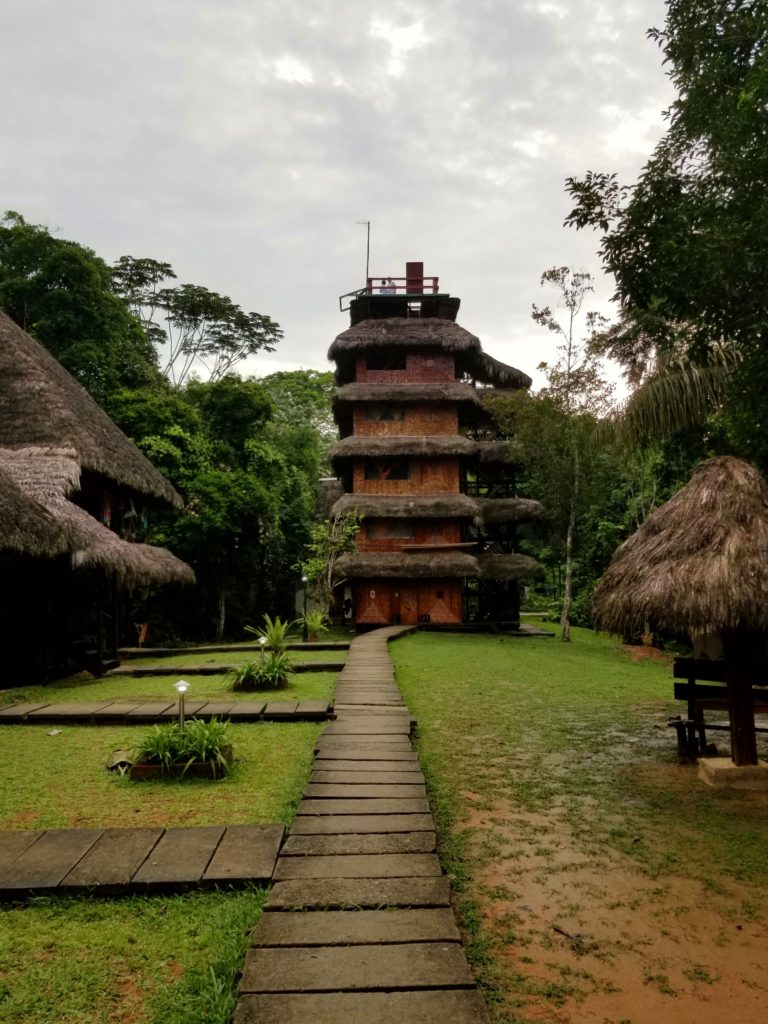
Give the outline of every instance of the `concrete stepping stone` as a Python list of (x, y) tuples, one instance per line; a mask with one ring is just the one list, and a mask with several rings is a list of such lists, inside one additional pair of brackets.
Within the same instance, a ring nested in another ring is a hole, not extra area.
[(33, 889), (54, 889), (104, 833), (104, 829), (92, 828), (88, 829), (64, 829), (47, 831), (34, 843), (17, 857), (0, 872), (0, 893), (6, 894)]
[[(196, 717), (198, 713), (205, 705), (205, 701), (185, 700), (185, 717), (190, 718)], [(176, 702), (160, 714), (159, 718), (164, 721), (178, 719), (179, 715), (178, 703)]]
[[(388, 750), (382, 753), (380, 750), (367, 747), (343, 746), (336, 746), (325, 751), (318, 751), (315, 763), (320, 768), (325, 761), (362, 763), (366, 761), (391, 764), (397, 762), (402, 764), (410, 763), (414, 766), (414, 770), (420, 770), (418, 763), (418, 757), (411, 747), (406, 750)], [(401, 770), (409, 770), (405, 768)]]
[(342, 767), (336, 770), (315, 770), (310, 777), (310, 784), (331, 784), (337, 786), (348, 786), (371, 785), (381, 786), (394, 785), (409, 785), (424, 786), (424, 775), (419, 771), (350, 771)]
[(0, 871), (10, 864), (30, 847), (43, 835), (45, 831), (21, 830), (5, 830), (0, 832)]
[(294, 716), (298, 707), (298, 701), (274, 701), (266, 703), (263, 713), (263, 718), (268, 719), (277, 720)]
[(411, 853), (433, 853), (436, 848), (436, 837), (434, 831), (386, 834), (299, 835), (293, 834), (288, 837), (280, 852), (281, 859), (294, 856), (351, 855)]
[(137, 701), (129, 702), (111, 702), (99, 710), (93, 713), (93, 717), (100, 720), (105, 719), (120, 719), (124, 718), (141, 706), (141, 702)]
[(252, 948), (247, 953), (240, 987), (242, 992), (309, 992), (351, 990), (363, 991), (470, 987), (473, 982), (461, 945), (455, 942), (405, 943), (394, 945), (321, 946), (310, 949), (298, 948)]
[(421, 1024), (487, 1024), (489, 1017), (482, 998), (477, 990), (453, 989), (445, 990), (397, 992), (345, 992), (298, 994), (275, 994), (243, 995), (238, 1004), (233, 1024), (352, 1024), (403, 1024), (410, 1021), (417, 1021)]
[(330, 815), (365, 815), (420, 814), (430, 812), (426, 798), (407, 799), (403, 798), (386, 799), (382, 798), (371, 798), (357, 799), (303, 799), (299, 805), (298, 814), (323, 816)]
[(328, 716), (329, 710), (329, 705), (328, 701), (316, 700), (305, 700), (298, 703), (297, 714), (307, 718), (311, 717), (324, 718)]
[(369, 784), (351, 783), (347, 784), (325, 783), (309, 783), (305, 789), (303, 797), (314, 799), (344, 799), (375, 798), (388, 799), (392, 798), (421, 799), (426, 799), (426, 793), (425, 786), (417, 781), (411, 784)]
[(450, 906), (450, 891), (448, 878), (442, 877), (429, 877), (380, 879), (294, 879), (276, 882), (265, 905), (265, 909), (276, 910), (369, 908), (378, 909), (389, 906), (396, 907), (431, 907)]
[(174, 706), (178, 711), (178, 705), (176, 701), (169, 701), (159, 702), (158, 701), (141, 703), (125, 716), (130, 720), (154, 720), (160, 718), (164, 712)]
[(237, 702), (231, 701), (214, 701), (206, 703), (195, 713), (195, 717), (203, 718), (220, 717), (227, 717), (231, 711), (236, 705)]
[(267, 702), (247, 700), (238, 700), (233, 706), (230, 715), (230, 719), (234, 721), (251, 721), (260, 719)]
[(376, 718), (357, 718), (353, 716), (349, 718), (341, 718), (327, 726), (323, 733), (324, 737), (335, 735), (351, 735), (360, 736), (367, 735), (390, 736), (409, 736), (411, 729), (410, 718), (402, 721), (390, 720), (383, 715)]
[(280, 857), (274, 872), (274, 880), (297, 878), (366, 878), (370, 879), (385, 878), (440, 877), (441, 873), (439, 862), (434, 854), (392, 854), (315, 855), (304, 857)]
[(135, 884), (149, 887), (187, 884), (200, 881), (225, 830), (223, 825), (189, 828), (174, 828), (168, 829), (132, 879)]
[(0, 720), (8, 719), (15, 720), (22, 718), (38, 710), (50, 706), (46, 703), (22, 702), (0, 708)]
[(236, 825), (227, 827), (203, 876), (205, 882), (245, 881), (267, 881), (271, 879), (284, 833), (284, 826), (280, 824), (272, 825)]
[(298, 914), (268, 912), (263, 915), (252, 943), (254, 947), (308, 946), (330, 946), (343, 945), (459, 941), (460, 937), (452, 911), (447, 908), (426, 909), (347, 911), (323, 911)]
[(28, 717), (30, 722), (41, 721), (48, 721), (52, 719), (87, 719), (113, 702), (104, 700), (95, 702), (63, 702), (49, 705), (41, 709), (30, 712)]
[(164, 828), (121, 828), (107, 830), (97, 841), (61, 882), (60, 888), (106, 887), (127, 885), (163, 834)]

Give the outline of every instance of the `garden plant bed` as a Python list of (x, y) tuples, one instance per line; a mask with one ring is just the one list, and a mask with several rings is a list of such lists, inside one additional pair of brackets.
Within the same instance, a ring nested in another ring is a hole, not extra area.
[(161, 778), (172, 778), (221, 779), (226, 773), (234, 762), (234, 748), (230, 745), (222, 748), (221, 755), (226, 764), (226, 768), (211, 761), (194, 761), (190, 763), (176, 763), (166, 766), (162, 764), (139, 761), (132, 763), (128, 772), (130, 779), (137, 781), (155, 780)]

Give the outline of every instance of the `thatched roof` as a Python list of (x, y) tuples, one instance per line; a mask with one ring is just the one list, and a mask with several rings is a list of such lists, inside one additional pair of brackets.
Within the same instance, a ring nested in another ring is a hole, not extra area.
[(450, 551), (425, 554), (413, 553), (363, 553), (357, 552), (343, 555), (334, 562), (333, 573), (334, 579), (339, 580), (347, 578), (456, 578), (473, 577), (478, 575), (478, 565), (474, 556), (461, 552)]
[(480, 578), (491, 580), (519, 580), (542, 577), (545, 573), (543, 568), (535, 559), (522, 554), (512, 553), (510, 554), (478, 554), (477, 559)]
[(595, 627), (622, 634), (641, 631), (646, 626), (680, 632), (713, 633), (742, 626), (768, 630), (768, 488), (756, 468), (734, 457), (718, 457), (700, 464), (689, 483), (659, 509), (618, 549), (594, 593), (591, 612)]
[(0, 312), (0, 445), (9, 448), (67, 446), (76, 450), (82, 468), (95, 472), (149, 497), (157, 498), (180, 507), (181, 499), (171, 485), (110, 419), (91, 397), (42, 345), (33, 339), (4, 314)]
[(397, 402), (468, 402), (480, 407), (482, 403), (476, 389), (469, 384), (454, 381), (441, 383), (410, 383), (404, 384), (380, 383), (351, 383), (338, 388), (334, 397), (334, 403), (347, 402), (367, 402), (374, 401)]
[(37, 502), (23, 491), (12, 478), (0, 469), (0, 551), (11, 551), (27, 555), (51, 558), (66, 553), (69, 549), (69, 538), (64, 528)]
[[(0, 470), (11, 479), (27, 498), (40, 506), (54, 521), (56, 530), (66, 538), (66, 547), (74, 569), (97, 569), (115, 577), (120, 584), (127, 588), (174, 582), (179, 583), (194, 583), (194, 574), (189, 566), (164, 549), (144, 544), (126, 542), (83, 509), (67, 499), (79, 487), (80, 467), (77, 454), (73, 448), (50, 448), (36, 447), (14, 450), (0, 448)], [(45, 553), (42, 547), (37, 553)]]
[(377, 435), (373, 436), (355, 435), (344, 438), (331, 449), (331, 461), (355, 457), (384, 457), (405, 455), (430, 457), (474, 454), (477, 449), (477, 443), (460, 435), (419, 435), (415, 436), (403, 435)]
[(528, 375), (484, 353), (479, 339), (451, 320), (435, 317), (417, 318), (392, 317), (379, 319), (364, 319), (338, 335), (329, 349), (328, 358), (338, 364), (339, 382), (353, 379), (354, 360), (360, 352), (393, 347), (438, 348), (455, 355), (457, 372), (465, 374), (477, 381), (506, 388), (529, 388), (532, 382)]
[(515, 497), (515, 498), (496, 499), (480, 498), (474, 499), (477, 507), (476, 518), (478, 522), (493, 523), (504, 523), (529, 521), (541, 518), (544, 514), (543, 506), (536, 500)]
[(519, 464), (522, 460), (522, 451), (520, 445), (514, 441), (492, 441), (488, 442), (478, 442), (477, 451), (480, 462), (486, 464)]
[(349, 354), (384, 348), (406, 346), (414, 348), (437, 347), (452, 353), (482, 350), (478, 338), (451, 320), (435, 318), (421, 318), (407, 319), (400, 317), (378, 319), (370, 319), (362, 321), (338, 335), (329, 349), (328, 359), (332, 361)]
[(354, 493), (342, 496), (333, 506), (332, 513), (338, 514), (355, 509), (360, 515), (382, 518), (471, 518), (477, 515), (477, 505), (475, 500), (463, 494), (457, 494), (426, 496), (402, 495), (382, 495)]

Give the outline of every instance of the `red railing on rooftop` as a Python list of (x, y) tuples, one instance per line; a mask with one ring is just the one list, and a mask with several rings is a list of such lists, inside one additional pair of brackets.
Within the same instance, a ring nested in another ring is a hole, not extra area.
[(369, 294), (394, 295), (398, 294), (402, 295), (432, 293), (436, 295), (439, 291), (439, 278), (435, 276), (407, 277), (388, 277), (368, 277), (365, 291)]

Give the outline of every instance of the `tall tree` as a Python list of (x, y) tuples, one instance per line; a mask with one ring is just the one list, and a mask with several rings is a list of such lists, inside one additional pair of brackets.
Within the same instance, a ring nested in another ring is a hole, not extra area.
[(166, 281), (176, 276), (169, 264), (150, 259), (125, 256), (119, 259), (113, 269), (114, 287), (140, 319), (149, 338), (158, 346), (162, 371), (174, 386), (182, 386), (192, 373), (204, 373), (207, 380), (217, 381), (228, 375), (240, 361), (261, 351), (273, 351), (283, 335), (279, 325), (267, 316), (253, 312), (245, 312), (229, 298), (198, 285), (184, 284), (173, 287), (164, 286)]
[[(541, 393), (564, 417), (570, 465), (568, 503), (568, 518), (565, 536), (565, 572), (561, 621), (563, 641), (570, 641), (570, 621), (573, 590), (574, 542), (582, 482), (584, 454), (588, 435), (583, 428), (583, 418), (587, 415), (595, 417), (606, 412), (609, 406), (612, 388), (602, 376), (598, 360), (590, 347), (589, 343), (597, 328), (605, 325), (605, 319), (595, 311), (583, 312), (585, 296), (594, 289), (590, 274), (561, 266), (548, 269), (542, 276), (540, 284), (553, 286), (559, 294), (560, 305), (566, 312), (562, 323), (549, 306), (539, 307), (533, 304), (532, 315), (534, 321), (559, 337), (557, 361), (551, 365), (543, 361), (538, 367), (546, 372), (548, 385)], [(586, 334), (579, 337), (582, 313)]]
[(768, 464), (766, 431), (753, 428), (768, 417), (768, 398), (760, 380), (768, 351), (768, 17), (764, 0), (668, 0), (665, 27), (651, 29), (648, 36), (659, 45), (677, 94), (667, 114), (669, 126), (635, 185), (622, 186), (613, 174), (588, 172), (584, 177), (566, 180), (575, 205), (565, 222), (578, 227), (594, 227), (601, 231), (600, 251), (605, 269), (615, 276), (623, 314), (621, 329), (614, 339), (616, 351), (628, 367), (661, 356), (682, 356), (701, 365), (715, 346), (737, 346), (742, 359), (731, 386), (738, 412), (732, 418), (732, 437), (739, 451)]

